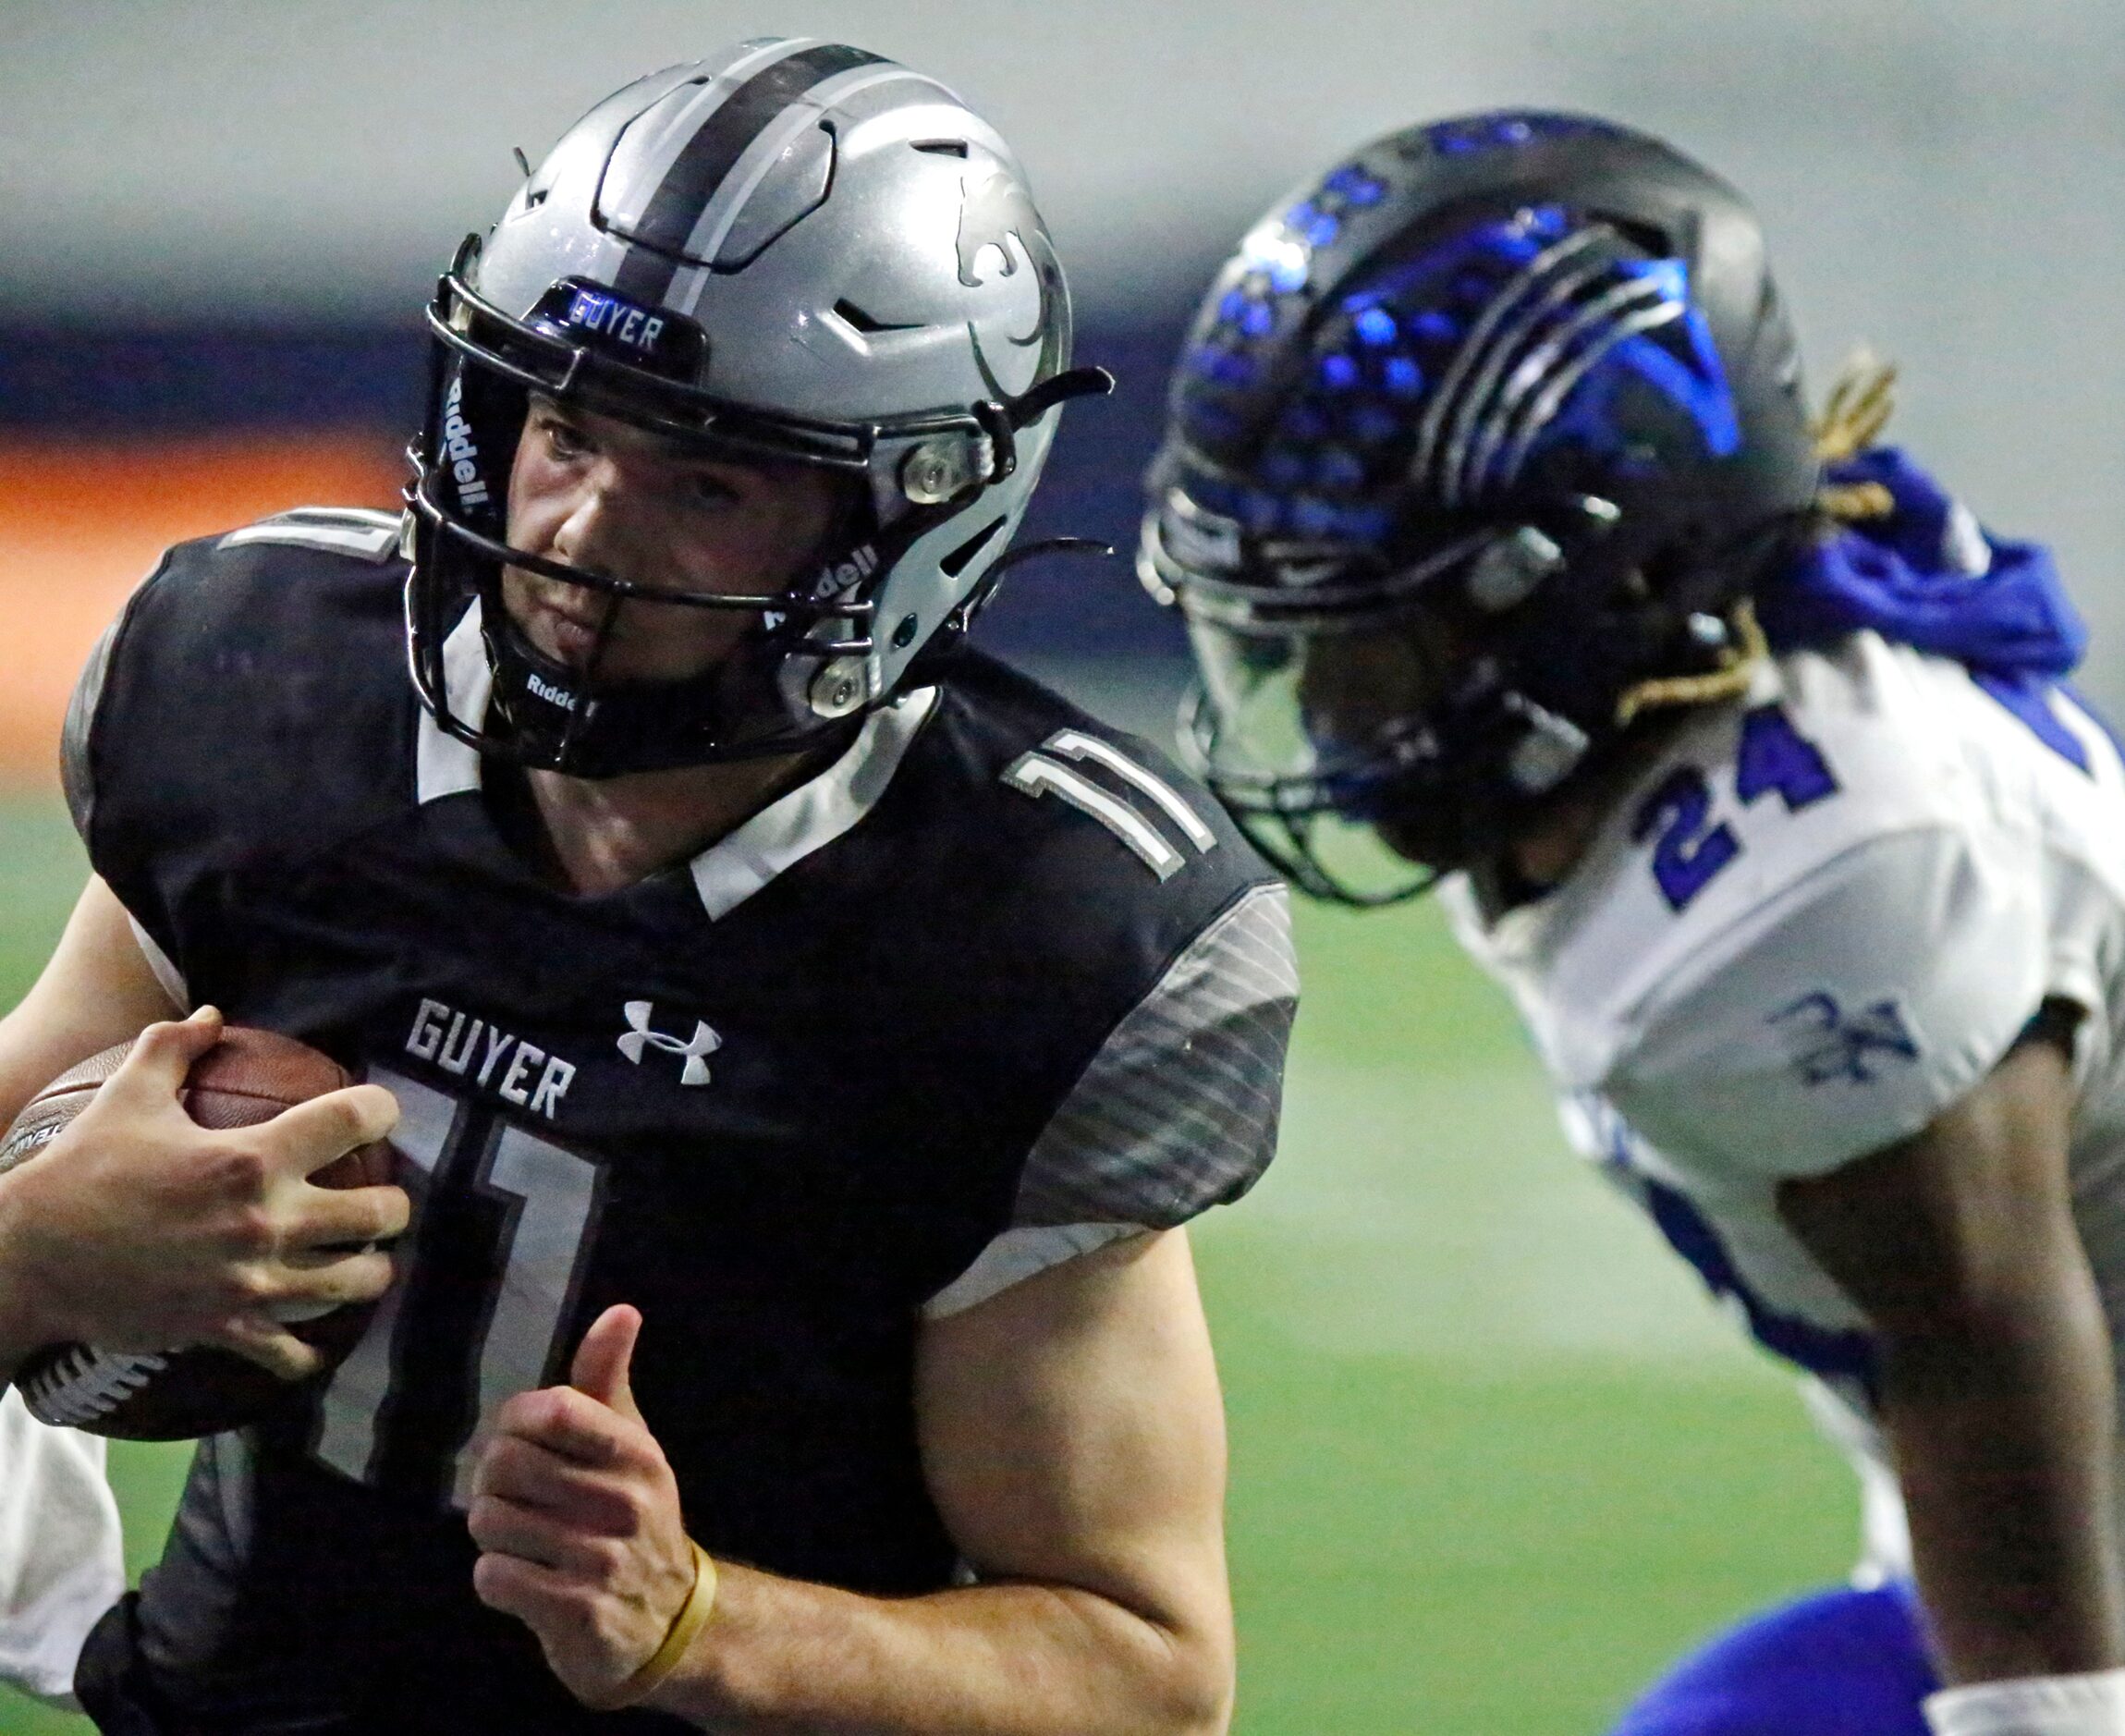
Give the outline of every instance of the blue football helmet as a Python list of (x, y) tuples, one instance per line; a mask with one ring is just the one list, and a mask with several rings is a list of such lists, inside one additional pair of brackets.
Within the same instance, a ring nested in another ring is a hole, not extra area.
[(1535, 807), (1600, 765), (1630, 728), (1631, 695), (1652, 681), (1713, 672), (1735, 664), (1736, 604), (1811, 524), (1819, 475), (1801, 396), (1797, 343), (1769, 276), (1758, 222), (1734, 189), (1657, 140), (1591, 117), (1504, 111), (1408, 129), (1374, 141), (1260, 222), (1214, 283), (1179, 359), (1165, 441), (1151, 471), (1138, 567), (1147, 588), (1185, 614), (1200, 673), (1182, 733), (1213, 787), (1268, 854), (1305, 890), (1352, 903), (1388, 902), (1491, 853)]

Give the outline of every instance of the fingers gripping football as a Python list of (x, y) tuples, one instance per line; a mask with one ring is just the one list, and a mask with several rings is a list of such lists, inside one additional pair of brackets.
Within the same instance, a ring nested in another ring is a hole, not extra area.
[(474, 1568), (474, 1588), (483, 1602), (523, 1621), (533, 1631), (555, 1674), (586, 1705), (605, 1705), (656, 1653), (693, 1589), (696, 1570), (671, 1470), (634, 1404), (627, 1375), (641, 1318), (633, 1308), (619, 1305), (605, 1312), (587, 1332), (571, 1371), (576, 1385), (519, 1395), (503, 1406), (476, 1473), (467, 1523), (482, 1553)]
[[(287, 1324), (378, 1296), (390, 1281), (389, 1257), (364, 1245), (396, 1234), (407, 1224), (409, 1200), (394, 1186), (318, 1187), (310, 1177), (388, 1133), (397, 1112), (388, 1093), (370, 1085), (334, 1090), (273, 1115), (281, 1103), (217, 1104), (212, 1083), (232, 1070), (211, 1056), (224, 1037), (221, 1018), (207, 1009), (184, 1021), (148, 1026), (98, 1090), (90, 1068), (78, 1114), (60, 1102), (33, 1154), (0, 1178), (0, 1212), (35, 1293), (38, 1326), (48, 1341), (76, 1340), (112, 1350), (162, 1351), (190, 1344), (218, 1344), (288, 1377), (312, 1373), (321, 1358)], [(202, 1125), (243, 1115), (274, 1117), (252, 1125)], [(286, 1043), (327, 1068), (325, 1057)]]

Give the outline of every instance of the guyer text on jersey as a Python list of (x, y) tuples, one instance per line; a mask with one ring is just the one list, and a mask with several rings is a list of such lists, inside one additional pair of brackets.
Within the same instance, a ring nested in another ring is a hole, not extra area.
[(423, 997), (403, 1046), (407, 1053), (456, 1076), (471, 1078), (479, 1086), (495, 1090), (502, 1099), (552, 1120), (575, 1075), (575, 1066), (482, 1020), (434, 999)]

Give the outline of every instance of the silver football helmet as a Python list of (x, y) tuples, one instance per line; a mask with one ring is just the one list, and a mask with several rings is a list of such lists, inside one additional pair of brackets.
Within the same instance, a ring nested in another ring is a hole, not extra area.
[[(470, 236), (440, 284), (427, 319), (434, 340), (430, 404), (409, 489), (408, 620), (415, 683), (442, 728), (484, 752), (587, 776), (790, 751), (826, 740), (896, 692), (920, 654), (957, 637), (989, 593), (1048, 451), (1063, 399), (1111, 385), (1101, 370), (1070, 370), (1070, 316), (1064, 277), (1017, 160), (999, 135), (938, 82), (848, 45), (763, 40), (630, 83), (578, 121), (527, 179), (485, 241)], [(531, 393), (599, 411), (725, 458), (818, 464), (861, 483), (849, 524), (802, 579), (773, 595), (704, 596), (617, 580), (508, 546), (507, 483)], [(501, 605), (503, 568), (531, 570), (603, 594), (606, 626), (624, 597), (751, 614), (741, 647), (702, 677), (654, 684), (600, 681), (596, 651), (582, 667), (556, 663), (531, 644)], [(468, 647), (445, 648), (455, 632), (484, 647), (487, 701), (480, 717), (447, 677)]]

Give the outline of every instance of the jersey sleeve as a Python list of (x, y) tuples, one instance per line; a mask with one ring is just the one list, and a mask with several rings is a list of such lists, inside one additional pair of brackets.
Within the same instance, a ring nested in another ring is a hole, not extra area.
[(933, 1318), (959, 1312), (1044, 1268), (1125, 1235), (1177, 1227), (1212, 1206), (1240, 1198), (1264, 1170), (1276, 1149), (1285, 1054), (1299, 992), (1286, 889), (1273, 884), (1252, 887), (1218, 915), (1166, 969), (1154, 987), (1114, 1028), (1037, 1140), (1021, 1174), (1010, 1224), (958, 1279), (931, 1300), (924, 1312)]
[[(93, 732), (106, 682), (126, 617), (123, 613), (104, 630), (94, 646), (72, 691), (62, 728), (60, 764), (62, 789), (74, 826), (99, 874), (104, 866), (95, 861), (96, 844), (91, 834), (96, 809), (96, 789), (92, 753)], [(193, 1003), (182, 977), (165, 949), (134, 914), (128, 912), (132, 931), (154, 975), (176, 1007), (189, 1010)]]
[(107, 683), (126, 629), (139, 600), (168, 568), (175, 549), (165, 551), (97, 639), (72, 690), (62, 727), (60, 754), (61, 785), (74, 825), (85, 847), (91, 845), (91, 825), (95, 809), (94, 737)]
[(1821, 1174), (1919, 1131), (1972, 1088), (2006, 1053), (2049, 992), (2044, 881), (2034, 852), (2006, 837), (1984, 842), (1966, 829), (1936, 825), (1875, 837), (1828, 860), (1745, 921), (1711, 938), (1643, 1012), (1603, 1090), (1633, 1128), (1657, 1147), (1694, 1168), (1762, 1180)]

